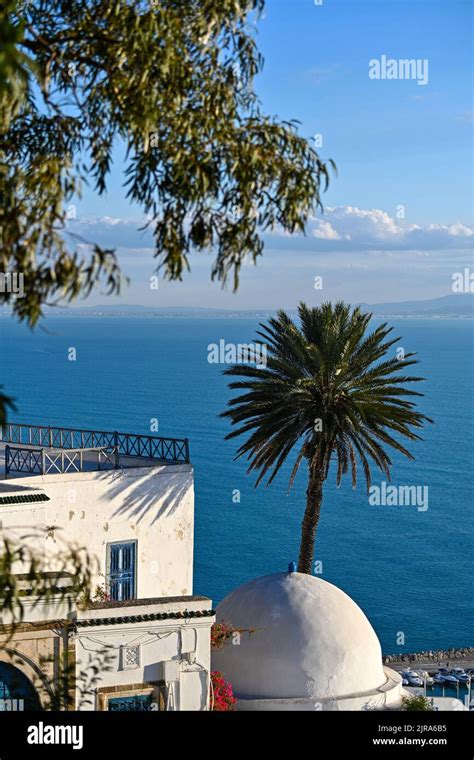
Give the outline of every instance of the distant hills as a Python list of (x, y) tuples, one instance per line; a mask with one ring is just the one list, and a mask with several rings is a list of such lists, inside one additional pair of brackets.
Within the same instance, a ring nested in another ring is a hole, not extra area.
[[(386, 317), (417, 317), (446, 318), (451, 317), (474, 318), (474, 294), (450, 294), (433, 299), (371, 304), (365, 303), (359, 304), (364, 310), (371, 311), (375, 316)], [(271, 309), (253, 310), (234, 310), (205, 307), (150, 307), (138, 305), (105, 305), (69, 309), (76, 314), (97, 313), (112, 315), (163, 316), (212, 317), (249, 316), (264, 316), (273, 312)]]
[[(271, 309), (234, 310), (194, 306), (158, 307), (128, 304), (103, 304), (94, 306), (79, 306), (50, 308), (44, 309), (48, 316), (90, 317), (98, 315), (116, 317), (167, 317), (171, 316), (188, 317), (265, 317), (275, 312)], [(370, 311), (377, 317), (422, 318), (474, 318), (474, 293), (452, 294), (432, 299), (370, 304), (366, 303), (358, 304), (365, 310)], [(0, 309), (0, 315), (5, 316), (10, 313), (10, 308), (4, 307)], [(295, 313), (293, 308), (289, 313)]]
[(396, 302), (391, 303), (359, 304), (364, 308), (371, 311), (377, 316), (422, 317), (444, 318), (453, 317), (474, 318), (474, 293), (459, 294), (452, 294), (432, 299)]

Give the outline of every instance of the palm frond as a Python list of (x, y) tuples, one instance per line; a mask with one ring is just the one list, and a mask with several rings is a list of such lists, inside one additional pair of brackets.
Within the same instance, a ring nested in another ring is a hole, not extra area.
[(249, 472), (257, 472), (257, 485), (264, 479), (271, 483), (293, 450), (297, 451), (289, 482), (289, 489), (303, 460), (325, 462), (328, 472), (331, 460), (336, 462), (336, 484), (350, 471), (353, 487), (357, 485), (357, 468), (362, 467), (368, 489), (371, 482), (371, 462), (389, 478), (392, 463), (388, 450), (394, 450), (413, 460), (413, 456), (402, 440), (420, 440), (419, 430), (432, 420), (416, 409), (415, 399), (424, 395), (408, 386), (421, 382), (424, 378), (407, 373), (407, 369), (418, 362), (413, 351), (399, 358), (390, 352), (402, 338), (393, 336), (393, 328), (384, 323), (369, 331), (371, 314), (338, 301), (312, 308), (302, 303), (298, 307), (299, 325), (283, 310), (258, 327), (257, 341), (265, 344), (267, 352), (266, 367), (240, 363), (227, 368), (224, 373), (233, 378), (228, 387), (240, 393), (231, 399), (221, 416), (228, 419), (234, 427), (225, 438), (245, 437), (235, 456), (247, 458)]

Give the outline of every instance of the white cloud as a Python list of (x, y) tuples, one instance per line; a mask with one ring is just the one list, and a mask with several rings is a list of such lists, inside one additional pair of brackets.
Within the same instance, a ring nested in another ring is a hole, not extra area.
[(311, 232), (312, 236), (319, 239), (330, 240), (338, 240), (342, 239), (338, 232), (335, 230), (329, 222), (318, 220), (318, 222), (314, 228)]
[[(327, 207), (323, 215), (311, 218), (308, 223), (306, 236), (296, 235), (291, 237), (291, 247), (296, 249), (337, 251), (385, 251), (392, 250), (421, 251), (465, 248), (469, 244), (467, 240), (474, 235), (474, 228), (458, 222), (444, 225), (435, 223), (424, 225), (414, 224), (395, 217), (380, 209), (363, 209), (353, 206)], [(289, 248), (287, 235), (274, 231), (271, 236), (271, 247), (280, 247), (280, 241), (285, 248)]]
[(474, 234), (472, 229), (462, 224), (458, 223), (454, 224), (448, 226), (448, 234), (453, 236), (464, 237), (470, 237)]
[[(264, 235), (268, 248), (277, 249), (328, 252), (337, 252), (436, 251), (470, 248), (474, 232), (474, 227), (457, 222), (446, 224), (433, 223), (424, 225), (412, 223), (395, 217), (380, 209), (364, 209), (353, 206), (327, 207), (324, 214), (309, 219), (306, 236), (299, 234), (291, 235), (278, 229)], [(107, 216), (95, 219), (79, 218), (68, 222), (68, 230), (84, 237), (87, 241), (122, 249), (153, 248), (152, 229), (140, 230), (145, 224), (145, 219), (120, 219)]]
[(88, 243), (95, 243), (99, 245), (117, 248), (142, 248), (153, 247), (153, 237), (151, 228), (141, 230), (146, 224), (146, 218), (123, 219), (115, 217), (106, 216), (102, 217), (92, 218), (79, 217), (69, 220), (66, 227), (66, 231), (82, 238)]

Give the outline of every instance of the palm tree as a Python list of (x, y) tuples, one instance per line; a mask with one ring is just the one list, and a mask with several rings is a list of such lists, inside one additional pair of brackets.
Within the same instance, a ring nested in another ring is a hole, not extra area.
[(245, 392), (230, 401), (227, 410), (221, 414), (239, 427), (228, 434), (227, 439), (249, 433), (246, 440), (238, 449), (236, 458), (244, 456), (250, 463), (247, 472), (258, 471), (256, 487), (268, 473), (268, 485), (272, 482), (290, 453), (298, 447), (289, 483), (290, 489), (301, 462), (305, 460), (309, 471), (305, 511), (302, 524), (298, 572), (312, 573), (315, 539), (325, 483), (332, 461), (337, 465), (336, 484), (340, 484), (343, 475), (350, 470), (354, 489), (357, 484), (358, 462), (363, 468), (368, 492), (371, 485), (371, 465), (375, 464), (390, 480), (391, 459), (386, 449), (390, 447), (413, 459), (409, 451), (393, 435), (411, 440), (421, 439), (415, 431), (431, 420), (416, 410), (412, 397), (424, 395), (403, 386), (424, 379), (403, 374), (408, 366), (417, 363), (412, 352), (398, 358), (388, 352), (401, 339), (389, 337), (393, 329), (384, 323), (369, 333), (367, 329), (372, 315), (340, 302), (311, 309), (301, 302), (298, 310), (300, 327), (282, 310), (257, 332), (266, 349), (266, 365), (239, 363), (226, 369), (225, 374), (244, 378), (230, 383), (228, 387)]
[[(16, 408), (13, 402), (12, 398), (9, 397), (0, 392), (0, 427), (6, 423), (7, 419), (7, 411), (9, 407), (12, 411), (16, 411)], [(0, 390), (2, 387), (0, 385)]]

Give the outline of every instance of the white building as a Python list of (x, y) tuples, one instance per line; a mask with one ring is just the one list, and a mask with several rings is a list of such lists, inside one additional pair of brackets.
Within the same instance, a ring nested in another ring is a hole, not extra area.
[(238, 710), (306, 710), (356, 710), (401, 708), (403, 692), (401, 675), (383, 665), (380, 643), (368, 619), (352, 599), (337, 587), (319, 578), (295, 572), (287, 572), (261, 577), (248, 582), (228, 595), (217, 608), (217, 620), (230, 623), (233, 627), (253, 631), (242, 633), (235, 645), (229, 644), (212, 655), (213, 668), (222, 672), (233, 685)]
[[(73, 701), (76, 709), (209, 709), (210, 628), (215, 618), (210, 599), (193, 595), (194, 489), (187, 441), (129, 434), (18, 425), (6, 425), (0, 446), (0, 517), (3, 533), (18, 542), (27, 542), (54, 567), (54, 557), (71, 544), (85, 547), (96, 560), (92, 585), (99, 588), (98, 601), (84, 608), (73, 603), (35, 605), (28, 595), (28, 580), (18, 571), (25, 595), (25, 617), (11, 641), (7, 641), (9, 619), (3, 619), (3, 646), (0, 650), (0, 699), (14, 692), (17, 680), (33, 705), (36, 699), (43, 706), (50, 706), (65, 687), (58, 663), (64, 660), (75, 663), (77, 686)], [(90, 683), (95, 665), (101, 670), (99, 680)], [(69, 582), (65, 573), (59, 584)]]

